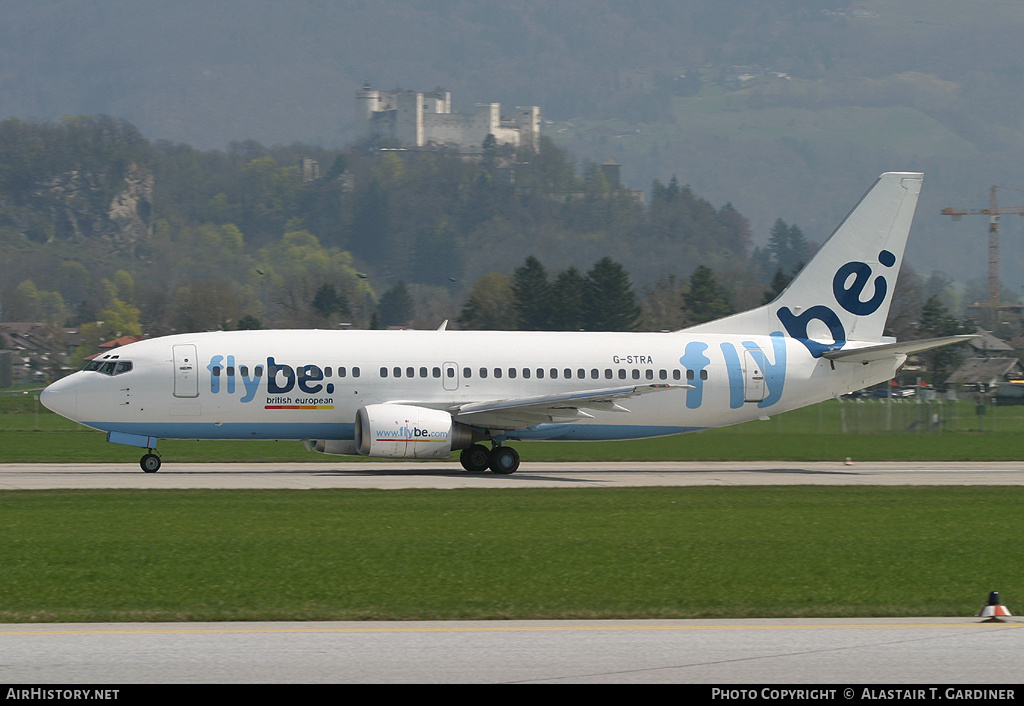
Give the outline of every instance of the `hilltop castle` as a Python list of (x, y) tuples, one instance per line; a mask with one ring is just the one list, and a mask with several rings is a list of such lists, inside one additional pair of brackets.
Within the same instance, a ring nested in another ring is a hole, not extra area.
[(393, 138), (410, 147), (422, 147), (430, 145), (456, 145), (462, 151), (479, 151), (487, 134), (493, 134), (499, 144), (506, 144), (536, 150), (540, 133), (540, 114), (538, 106), (516, 106), (514, 115), (501, 117), (499, 103), (477, 103), (475, 112), (469, 115), (451, 111), (451, 92), (439, 88), (427, 93), (404, 90), (384, 91), (374, 90), (367, 81), (356, 93), (357, 122), (369, 136)]

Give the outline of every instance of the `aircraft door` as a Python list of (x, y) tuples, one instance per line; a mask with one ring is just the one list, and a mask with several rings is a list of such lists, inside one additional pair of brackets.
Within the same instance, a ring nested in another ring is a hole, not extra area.
[(199, 376), (196, 346), (191, 344), (173, 345), (174, 379), (174, 396), (181, 398), (194, 398), (199, 396)]
[(765, 398), (766, 392), (766, 388), (765, 375), (763, 366), (749, 350), (745, 350), (743, 359), (744, 365), (744, 402), (760, 402)]
[(459, 373), (457, 364), (453, 362), (445, 362), (442, 370), (443, 384), (444, 390), (455, 391), (459, 389)]

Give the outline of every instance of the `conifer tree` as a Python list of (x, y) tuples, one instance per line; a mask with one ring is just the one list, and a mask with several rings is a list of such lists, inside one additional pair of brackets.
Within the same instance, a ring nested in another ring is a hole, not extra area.
[(687, 314), (691, 324), (698, 324), (717, 319), (734, 313), (728, 292), (718, 283), (712, 270), (706, 266), (702, 265), (696, 268), (689, 281), (689, 289), (683, 295), (683, 310)]
[(584, 328), (591, 331), (633, 331), (638, 330), (641, 310), (637, 302), (630, 279), (622, 266), (608, 257), (603, 257), (589, 270), (586, 277), (586, 297), (584, 303)]
[(403, 280), (383, 294), (378, 304), (378, 309), (380, 325), (384, 327), (404, 325), (412, 319), (414, 314), (414, 303)]
[(550, 321), (552, 330), (572, 331), (580, 329), (584, 324), (584, 305), (587, 295), (587, 280), (575, 267), (571, 267), (559, 273), (551, 287), (551, 310)]
[(512, 283), (513, 305), (517, 330), (547, 330), (550, 325), (550, 287), (545, 269), (539, 260), (531, 255), (525, 260), (523, 265), (515, 270)]

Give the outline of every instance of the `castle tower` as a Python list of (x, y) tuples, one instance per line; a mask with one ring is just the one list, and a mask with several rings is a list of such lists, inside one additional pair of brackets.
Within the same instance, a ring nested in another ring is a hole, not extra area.
[(366, 81), (356, 95), (356, 124), (364, 128), (369, 125), (375, 111), (379, 110), (380, 95), (380, 91), (372, 89), (369, 81)]

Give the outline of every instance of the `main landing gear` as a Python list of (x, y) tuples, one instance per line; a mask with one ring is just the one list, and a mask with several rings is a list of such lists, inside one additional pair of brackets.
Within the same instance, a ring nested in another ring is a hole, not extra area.
[(460, 455), (460, 462), (465, 470), (474, 473), (484, 472), (489, 469), (494, 473), (506, 475), (514, 473), (518, 469), (520, 462), (519, 454), (513, 448), (499, 445), (489, 450), (483, 444), (475, 444), (463, 450)]
[(147, 473), (156, 473), (159, 469), (161, 465), (161, 460), (159, 456), (151, 452), (147, 452), (140, 460), (140, 466), (143, 471)]

